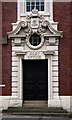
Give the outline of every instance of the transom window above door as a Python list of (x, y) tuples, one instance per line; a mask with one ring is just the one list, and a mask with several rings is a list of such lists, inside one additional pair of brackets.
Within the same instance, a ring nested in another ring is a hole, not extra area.
[(26, 11), (29, 12), (33, 10), (35, 8), (39, 11), (44, 11), (44, 0), (26, 0)]

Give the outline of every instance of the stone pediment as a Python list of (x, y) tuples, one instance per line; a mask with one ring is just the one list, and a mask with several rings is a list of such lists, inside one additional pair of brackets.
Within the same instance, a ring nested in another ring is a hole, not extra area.
[(25, 17), (23, 21), (20, 21), (17, 25), (17, 27), (15, 28), (16, 29), (10, 32), (8, 32), (8, 38), (22, 38), (23, 36), (23, 38), (30, 35), (31, 34), (35, 33), (42, 34), (42, 35), (48, 37), (46, 36), (50, 37), (48, 36), (52, 37), (55, 36), (53, 37), (57, 36), (60, 37), (58, 36), (62, 36), (62, 32), (61, 31), (57, 31), (50, 22), (49, 20), (45, 20), (44, 16), (39, 14), (38, 12), (39, 11), (35, 9), (31, 11), (33, 12), (28, 16)]
[(8, 32), (8, 38), (23, 37), (25, 37), (26, 34), (25, 34), (24, 30), (29, 28), (28, 27), (28, 26), (26, 21), (22, 21), (20, 22), (19, 22), (15, 30), (10, 32)]
[(31, 34), (35, 32), (38, 33), (40, 33), (41, 35), (41, 33), (45, 36), (49, 36), (47, 37), (51, 36), (49, 37), (53, 36), (51, 37), (56, 36), (62, 36), (62, 32), (60, 31), (55, 30), (52, 26), (50, 22), (49, 24), (49, 21), (43, 21), (40, 28), (40, 25), (39, 27), (34, 29), (33, 28), (29, 28), (31, 27), (27, 25), (29, 24), (25, 21), (21, 21), (17, 26), (15, 30), (10, 32), (8, 32), (8, 38), (22, 37), (26, 37), (27, 34)]

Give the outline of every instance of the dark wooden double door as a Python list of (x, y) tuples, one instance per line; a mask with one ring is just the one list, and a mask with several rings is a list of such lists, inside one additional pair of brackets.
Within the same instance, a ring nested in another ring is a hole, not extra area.
[(39, 101), (41, 100), (46, 101), (48, 98), (48, 60), (23, 60), (23, 101), (26, 100), (32, 100), (30, 101), (34, 100), (32, 101), (36, 100), (40, 100)]

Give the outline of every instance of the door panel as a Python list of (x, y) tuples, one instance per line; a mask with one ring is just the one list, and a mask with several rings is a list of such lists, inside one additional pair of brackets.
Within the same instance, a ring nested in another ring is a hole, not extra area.
[(48, 86), (47, 88), (48, 84), (48, 60), (23, 60), (23, 100), (47, 100), (48, 98), (47, 99), (48, 93)]

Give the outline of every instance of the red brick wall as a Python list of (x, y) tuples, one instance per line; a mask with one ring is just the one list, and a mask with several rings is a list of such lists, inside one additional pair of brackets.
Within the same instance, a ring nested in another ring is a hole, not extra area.
[(70, 78), (70, 93), (72, 97), (72, 1), (71, 3), (70, 9), (70, 13), (71, 19), (70, 17), (71, 21), (70, 24), (71, 28), (70, 26), (71, 39), (70, 46), (71, 44), (70, 51), (70, 59), (71, 57), (70, 68), (71, 68), (70, 71), (71, 75), (70, 73), (71, 80)]
[(59, 50), (59, 95), (70, 95), (70, 29), (71, 25), (70, 20), (71, 22), (70, 16), (71, 18), (70, 13), (70, 7), (71, 3), (67, 2), (63, 2), (65, 3), (61, 2), (61, 3), (59, 2), (56, 3), (55, 1), (54, 6), (54, 21), (59, 22), (59, 30), (63, 31), (63, 37), (64, 38), (60, 39)]
[[(2, 83), (2, 46), (1, 42), (2, 34), (2, 3), (0, 1), (0, 83)], [(2, 89), (0, 87), (0, 95), (2, 93)]]
[[(11, 95), (11, 65), (12, 67), (11, 63), (12, 53), (11, 42), (12, 41), (8, 40), (8, 44), (7, 45), (3, 45), (2, 48), (2, 83), (6, 85), (5, 88), (2, 89), (2, 94), (5, 95)], [(11, 31), (12, 29), (11, 23), (17, 22), (16, 21), (17, 17), (16, 13), (17, 15), (17, 5), (16, 4), (18, 3), (12, 2), (6, 2), (8, 3), (4, 2), (2, 4), (2, 33), (3, 37), (7, 36), (7, 32)]]

